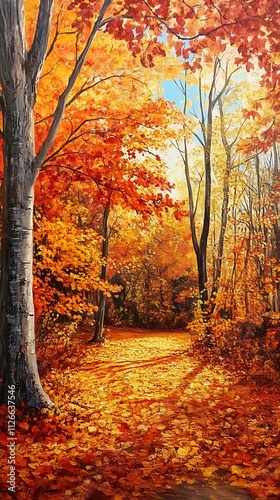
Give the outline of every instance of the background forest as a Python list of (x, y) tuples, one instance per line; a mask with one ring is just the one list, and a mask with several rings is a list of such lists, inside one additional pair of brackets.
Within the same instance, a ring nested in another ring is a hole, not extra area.
[[(277, 142), (279, 127), (272, 90), (264, 87), (264, 71), (259, 68), (256, 56), (250, 64), (241, 62), (237, 49), (226, 44), (220, 49), (206, 45), (199, 49), (199, 62), (186, 70), (187, 60), (176, 56), (163, 39), (156, 51), (151, 68), (132, 52), (126, 40), (117, 40), (109, 33), (100, 33), (68, 103), (59, 133), (45, 162), (36, 184), (35, 219), (35, 252), (34, 257), (36, 321), (38, 336), (45, 335), (58, 322), (96, 322), (100, 294), (106, 296), (105, 324), (161, 329), (200, 328), (202, 336), (206, 316), (216, 341), (227, 350), (247, 334), (258, 334), (278, 354), (279, 276), (280, 229), (279, 224), (279, 147)], [(51, 47), (39, 85), (39, 95), (35, 110), (37, 141), (42, 140), (52, 116), (57, 94), (67, 81), (70, 62), (76, 56), (67, 48), (72, 37), (66, 32)], [(56, 36), (69, 22), (69, 11), (57, 13)], [(106, 254), (102, 244), (106, 240)]]

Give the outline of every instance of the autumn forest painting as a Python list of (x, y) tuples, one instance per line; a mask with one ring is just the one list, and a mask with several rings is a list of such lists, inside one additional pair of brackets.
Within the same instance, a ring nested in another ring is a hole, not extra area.
[(280, 0), (0, 0), (0, 8), (0, 364), (0, 500), (36, 500), (249, 500), (280, 499), (280, 119)]

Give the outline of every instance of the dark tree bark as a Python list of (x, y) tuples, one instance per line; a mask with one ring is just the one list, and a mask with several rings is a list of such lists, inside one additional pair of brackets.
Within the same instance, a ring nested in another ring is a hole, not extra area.
[(238, 138), (244, 122), (240, 124), (239, 128), (234, 139), (230, 143), (228, 140), (226, 134), (226, 130), (223, 107), (221, 95), (218, 101), (220, 116), (220, 122), (221, 138), (226, 156), (226, 162), (223, 183), (223, 191), (221, 211), (221, 220), (218, 240), (218, 244), (216, 262), (213, 275), (213, 284), (211, 292), (211, 312), (213, 313), (215, 306), (215, 300), (219, 287), (219, 282), (222, 272), (222, 265), (224, 250), (224, 246), (226, 231), (228, 220), (229, 201), (230, 183), (230, 179), (233, 166), (232, 153), (233, 148)]
[[(102, 260), (103, 262), (101, 270), (101, 280), (105, 283), (107, 279), (107, 262), (109, 250), (109, 225), (110, 203), (110, 199), (109, 199), (104, 209), (102, 227), (102, 234), (103, 238), (102, 249)], [(89, 342), (103, 343), (104, 341), (103, 332), (105, 312), (106, 302), (106, 293), (104, 290), (100, 290), (99, 294), (98, 309), (94, 330), (94, 334), (92, 338)]]
[[(223, 88), (216, 94), (216, 82), (220, 67), (220, 62), (217, 58), (214, 64), (212, 83), (208, 95), (208, 105), (205, 112), (203, 105), (202, 87), (201, 80), (199, 85), (200, 117), (199, 119), (201, 131), (201, 138), (197, 133), (193, 133), (203, 149), (204, 163), (204, 201), (203, 222), (201, 235), (199, 241), (197, 236), (195, 224), (196, 210), (193, 198), (193, 187), (190, 180), (188, 153), (188, 149), (186, 139), (184, 145), (183, 158), (188, 189), (192, 241), (196, 255), (199, 280), (199, 289), (202, 311), (206, 314), (209, 298), (206, 286), (208, 280), (207, 269), (207, 251), (208, 239), (210, 227), (212, 182), (211, 178), (212, 170), (211, 157), (213, 126), (213, 112), (218, 101), (219, 101), (226, 90), (232, 75), (226, 73)], [(185, 90), (185, 101), (187, 104), (187, 90)]]
[[(273, 208), (278, 216), (276, 220), (273, 224), (275, 256), (278, 264), (280, 261), (280, 226), (279, 219), (280, 211), (279, 202), (276, 201)], [(274, 292), (272, 296), (271, 307), (274, 312), (280, 312), (280, 283), (276, 283)], [(279, 157), (278, 146), (275, 142), (273, 145), (274, 171), (274, 175), (275, 183), (279, 180)]]
[[(207, 267), (208, 260), (207, 254), (211, 215), (212, 177), (212, 163), (211, 158), (213, 127), (213, 112), (217, 104), (221, 99), (227, 89), (232, 76), (235, 70), (229, 74), (226, 66), (224, 81), (221, 90), (217, 91), (216, 86), (221, 64), (220, 60), (217, 57), (214, 63), (212, 81), (207, 98), (207, 105), (205, 108), (203, 96), (202, 85), (201, 79), (199, 82), (199, 93), (200, 115), (198, 118), (200, 127), (200, 133), (193, 132), (194, 136), (201, 146), (203, 151), (204, 175), (198, 180), (199, 184), (199, 188), (196, 202), (194, 199), (194, 192), (190, 174), (189, 156), (187, 140), (184, 138), (183, 149), (177, 142), (177, 149), (179, 150), (185, 169), (189, 203), (190, 220), (190, 224), (193, 247), (196, 255), (198, 278), (199, 293), (202, 313), (206, 328), (206, 340), (210, 343), (211, 332), (208, 326), (209, 321), (213, 308), (209, 302), (213, 297), (213, 293), (209, 294), (207, 287), (208, 278)], [(200, 187), (204, 181), (202, 228), (200, 236), (199, 236), (196, 225), (196, 216), (200, 193)], [(184, 97), (184, 112), (186, 115), (187, 107), (187, 86), (186, 81), (181, 81), (178, 85)], [(225, 219), (228, 201), (228, 187), (225, 187), (224, 194), (224, 208), (221, 216)], [(222, 229), (220, 237), (219, 251), (221, 255), (223, 250), (224, 230)]]

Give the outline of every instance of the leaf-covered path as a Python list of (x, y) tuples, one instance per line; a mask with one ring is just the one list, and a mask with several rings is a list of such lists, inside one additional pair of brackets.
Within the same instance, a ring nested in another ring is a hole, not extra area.
[[(112, 334), (103, 346), (86, 345), (84, 337), (78, 341), (70, 357), (68, 352), (46, 376), (43, 382), (48, 393), (60, 408), (60, 413), (47, 412), (43, 415), (30, 417), (17, 414), (17, 489), (17, 499), (55, 499), (72, 498), (84, 500), (112, 498), (116, 500), (166, 498), (209, 499), (280, 499), (279, 388), (269, 384), (253, 383), (217, 365), (210, 365), (190, 354), (191, 341), (187, 335), (161, 333), (145, 334), (125, 332)], [(7, 437), (3, 407), (1, 413), (2, 422), (0, 438), (3, 445), (0, 454), (1, 499), (12, 498), (7, 492)]]

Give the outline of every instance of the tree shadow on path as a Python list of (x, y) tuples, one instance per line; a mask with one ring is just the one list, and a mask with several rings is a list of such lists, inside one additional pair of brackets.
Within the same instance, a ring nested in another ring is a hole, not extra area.
[(231, 486), (219, 480), (214, 480), (209, 483), (205, 482), (190, 484), (182, 484), (164, 492), (158, 494), (158, 500), (252, 500), (254, 497), (249, 494), (248, 491), (242, 488)]

